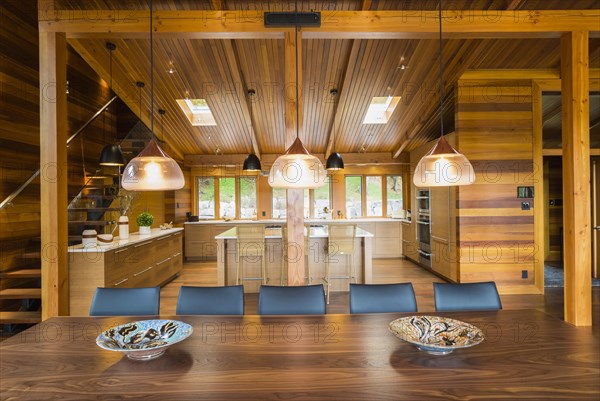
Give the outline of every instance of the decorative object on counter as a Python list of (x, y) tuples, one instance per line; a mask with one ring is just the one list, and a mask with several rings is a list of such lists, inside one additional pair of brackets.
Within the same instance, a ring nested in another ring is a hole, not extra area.
[(136, 218), (136, 222), (139, 227), (139, 234), (142, 235), (147, 235), (151, 234), (151, 227), (154, 221), (154, 217), (148, 212), (143, 212)]
[[(326, 184), (327, 175), (322, 163), (318, 157), (310, 154), (303, 144), (299, 137), (299, 104), (300, 100), (299, 89), (299, 46), (295, 45), (295, 49), (296, 83), (295, 87), (296, 93), (295, 101), (296, 111), (296, 139), (283, 155), (279, 156), (272, 165), (269, 175), (269, 185), (274, 188), (297, 189), (307, 188), (309, 189), (321, 187)], [(296, 43), (299, 41), (298, 32), (299, 28), (298, 15), (298, 5), (296, 0), (295, 7), (295, 16), (294, 20)]]
[(95, 246), (97, 243), (97, 231), (93, 229), (87, 229), (82, 232), (82, 245), (85, 246)]
[(440, 61), (439, 68), (440, 112), (440, 137), (438, 141), (430, 151), (417, 164), (413, 177), (414, 186), (422, 187), (456, 186), (473, 184), (475, 180), (475, 175), (473, 167), (469, 160), (450, 145), (444, 137), (444, 127), (443, 120), (444, 116), (443, 87), (443, 69), (442, 46), (442, 0), (439, 1), (439, 57)]
[(260, 160), (254, 152), (253, 145), (254, 147), (254, 135), (252, 134), (253, 126), (253, 104), (255, 100), (255, 95), (256, 93), (254, 89), (248, 89), (248, 95), (250, 99), (250, 111), (249, 109), (250, 117), (250, 124), (249, 133), (251, 150), (248, 156), (244, 161), (243, 166), (243, 171), (254, 172), (262, 170)]
[(164, 223), (159, 226), (161, 230), (173, 229), (173, 223), (172, 221), (168, 223)]
[[(150, 0), (150, 93), (150, 130), (152, 134), (152, 138), (142, 152), (128, 163), (123, 173), (122, 180), (122, 187), (127, 190), (136, 191), (156, 191), (177, 190), (182, 188), (185, 184), (185, 179), (182, 171), (177, 162), (166, 154), (157, 143), (154, 127), (154, 84), (153, 61), (153, 5), (152, 0)], [(164, 140), (164, 130), (162, 133)]]
[(480, 329), (470, 324), (457, 320), (449, 318), (434, 316), (410, 316), (402, 318), (396, 319), (389, 324), (389, 329), (400, 339), (415, 345), (418, 349), (433, 355), (445, 355), (450, 353), (457, 349), (470, 347), (481, 343), (484, 339), (484, 335)]
[(120, 216), (118, 220), (119, 235), (119, 239), (128, 239), (129, 237), (129, 221), (127, 216)]
[(97, 242), (99, 246), (112, 246), (113, 244), (113, 235), (111, 234), (98, 234), (97, 238)]
[(98, 336), (95, 343), (101, 348), (111, 351), (124, 352), (127, 357), (134, 360), (140, 360), (145, 361), (157, 358), (164, 354), (168, 347), (185, 339), (192, 334), (193, 328), (188, 324), (180, 321), (172, 320), (143, 320), (129, 323), (113, 327), (105, 331)]
[[(344, 163), (342, 157), (339, 153), (335, 151), (335, 117), (332, 126), (332, 152), (329, 156), (326, 161), (326, 169), (332, 171), (340, 170), (344, 169)], [(335, 99), (338, 93), (337, 89), (330, 89), (330, 95)]]

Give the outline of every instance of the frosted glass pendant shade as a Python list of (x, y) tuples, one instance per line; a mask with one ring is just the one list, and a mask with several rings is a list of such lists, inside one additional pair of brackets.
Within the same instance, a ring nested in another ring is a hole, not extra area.
[(320, 160), (308, 152), (298, 137), (294, 142), (285, 153), (277, 158), (270, 169), (269, 180), (270, 186), (274, 188), (284, 188), (288, 189), (303, 188), (317, 188), (326, 184), (327, 175)]
[(181, 189), (185, 184), (185, 180), (181, 169), (175, 160), (169, 157), (158, 145), (153, 138), (143, 151), (136, 157), (131, 160), (126, 166), (122, 176), (122, 187), (127, 190), (134, 191), (161, 191)]
[(418, 187), (431, 187), (452, 186), (469, 185), (475, 183), (475, 173), (472, 165), (466, 157), (454, 149), (443, 136), (438, 141), (431, 151), (422, 158), (417, 165), (413, 177), (413, 183)]

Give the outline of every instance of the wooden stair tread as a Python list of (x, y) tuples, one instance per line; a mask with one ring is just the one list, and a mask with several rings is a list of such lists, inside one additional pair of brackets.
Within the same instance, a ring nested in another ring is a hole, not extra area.
[(36, 278), (41, 277), (41, 269), (37, 268), (38, 269), (32, 268), (23, 268), (21, 269), (17, 269), (0, 273), (0, 278), (15, 278), (13, 279), (22, 278)]
[(16, 324), (33, 324), (41, 322), (41, 311), (2, 311), (0, 314), (0, 324), (7, 324), (11, 323)]
[(76, 220), (78, 221), (68, 221), (69, 224), (80, 224), (94, 226), (102, 226), (107, 225), (110, 223), (107, 221), (82, 221)]
[(41, 299), (41, 288), (8, 288), (6, 289), (0, 290), (0, 299)]
[(20, 255), (20, 258), (25, 259), (41, 259), (41, 252), (37, 251), (35, 252), (27, 252)]
[(67, 210), (72, 211), (89, 211), (93, 212), (110, 211), (120, 211), (120, 208), (112, 208), (106, 207), (108, 208), (96, 207), (91, 207), (87, 208), (83, 207), (81, 208), (70, 208)]

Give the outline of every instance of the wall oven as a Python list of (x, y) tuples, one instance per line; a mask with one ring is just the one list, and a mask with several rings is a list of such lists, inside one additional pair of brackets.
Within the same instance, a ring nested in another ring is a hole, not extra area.
[(418, 251), (419, 255), (419, 261), (422, 266), (429, 268), (431, 268), (431, 236), (430, 225), (429, 189), (418, 189), (417, 194), (417, 205), (418, 209), (417, 220), (417, 235), (419, 247)]

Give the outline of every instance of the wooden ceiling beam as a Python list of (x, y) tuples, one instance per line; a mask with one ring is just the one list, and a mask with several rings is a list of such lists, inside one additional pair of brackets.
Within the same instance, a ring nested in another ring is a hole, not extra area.
[[(232, 40), (224, 40), (223, 44), (232, 79), (242, 111), (246, 127), (248, 128), (251, 141), (251, 145), (254, 153), (257, 157), (261, 157), (259, 148), (253, 124), (253, 121), (248, 104), (247, 95), (248, 88), (241, 71), (238, 55)], [(238, 81), (241, 85), (235, 85)]]
[[(445, 38), (477, 39), (502, 38), (558, 38), (562, 33), (576, 30), (592, 32), (596, 37), (600, 31), (598, 23), (600, 10), (499, 11), (491, 18), (485, 10), (456, 10), (446, 17), (452, 21), (444, 25)], [(303, 37), (309, 39), (421, 39), (436, 38), (439, 33), (436, 11), (413, 10), (375, 11), (354, 11), (322, 10), (322, 22), (320, 27), (303, 27)], [(201, 38), (224, 39), (244, 38), (249, 39), (282, 38), (284, 33), (294, 31), (290, 28), (277, 28), (265, 27), (262, 13), (249, 14), (247, 10), (161, 11), (154, 11), (154, 30), (156, 38), (175, 37), (182, 39), (197, 39)], [(119, 10), (65, 10), (43, 9), (38, 15), (40, 32), (65, 32), (69, 38), (82, 37), (116, 37), (127, 38), (148, 36), (149, 11)]]
[[(247, 154), (202, 155), (196, 154), (194, 155), (185, 155), (184, 164), (187, 167), (218, 166), (241, 166)], [(345, 164), (350, 165), (395, 165), (408, 163), (408, 159), (396, 159), (392, 158), (391, 154), (387, 152), (378, 152), (374, 153), (344, 153), (343, 156)], [(282, 154), (263, 154), (261, 157), (261, 162), (264, 171)], [(325, 154), (313, 154), (323, 162), (325, 161)]]

